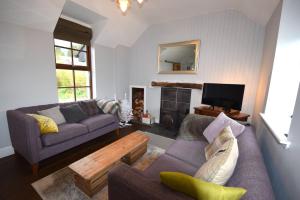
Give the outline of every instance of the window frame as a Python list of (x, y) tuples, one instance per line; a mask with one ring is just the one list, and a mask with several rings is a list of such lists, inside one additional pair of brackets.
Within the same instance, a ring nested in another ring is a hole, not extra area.
[[(58, 38), (53, 37), (54, 45), (54, 51), (55, 59), (56, 71), (57, 69), (64, 70), (70, 70), (72, 71), (73, 81), (73, 86), (71, 86), (59, 87), (57, 84), (57, 90), (66, 88), (73, 89), (74, 95), (74, 102), (77, 102), (76, 89), (81, 88), (89, 88), (90, 90), (90, 99), (93, 99), (93, 83), (92, 76), (91, 55), (91, 46), (89, 45), (76, 42), (68, 41), (70, 40), (65, 40), (64, 41), (70, 42), (71, 46), (72, 47), (66, 47), (60, 46), (55, 44), (55, 39), (59, 40), (63, 40)], [(65, 64), (57, 63), (56, 58), (56, 47), (70, 50), (71, 52), (71, 57), (72, 63), (71, 65), (67, 64)], [(89, 86), (76, 86), (75, 73), (75, 71), (85, 71), (89, 72)], [(87, 65), (86, 66), (74, 65), (74, 62), (73, 51), (85, 52), (86, 54), (86, 61)], [(86, 51), (82, 50), (74, 49), (73, 47), (73, 43), (81, 44), (86, 46)]]

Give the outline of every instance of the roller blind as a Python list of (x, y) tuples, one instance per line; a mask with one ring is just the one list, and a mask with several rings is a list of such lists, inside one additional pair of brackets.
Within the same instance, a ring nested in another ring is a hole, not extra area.
[(58, 39), (65, 40), (82, 44), (90, 45), (90, 42), (92, 38), (92, 29), (73, 22), (67, 20), (60, 17), (54, 31), (54, 38)]

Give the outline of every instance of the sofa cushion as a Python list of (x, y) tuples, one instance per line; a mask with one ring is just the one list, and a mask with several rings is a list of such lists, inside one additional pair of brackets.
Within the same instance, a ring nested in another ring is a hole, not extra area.
[(88, 116), (82, 109), (78, 104), (73, 104), (75, 105), (70, 105), (65, 107), (61, 107), (60, 109), (63, 114), (65, 118), (68, 123), (77, 123), (88, 118)]
[(88, 119), (83, 120), (81, 123), (88, 127), (88, 129), (90, 132), (106, 126), (115, 122), (115, 117), (113, 115), (109, 114), (102, 114), (94, 116), (88, 118)]
[(55, 107), (39, 111), (37, 111), (38, 114), (51, 118), (55, 121), (57, 125), (59, 125), (65, 123), (66, 123), (66, 121), (63, 115), (60, 110), (60, 106), (55, 106)]
[(92, 99), (94, 100), (91, 100), (79, 102), (79, 104), (85, 113), (89, 116), (93, 116), (99, 114), (103, 114), (103, 111), (102, 110), (98, 108), (96, 100)]
[(215, 137), (219, 136), (218, 135), (225, 127), (230, 126), (235, 137), (236, 137), (243, 133), (245, 126), (232, 119), (227, 116), (222, 112), (221, 112), (215, 120), (207, 126), (208, 127), (204, 130), (203, 134), (210, 144), (211, 143), (212, 143)]
[(238, 137), (237, 136), (239, 151), (239, 156), (235, 170), (232, 176), (226, 185), (232, 187), (242, 187), (248, 190), (248, 191), (243, 199), (247, 200), (254, 199), (275, 199), (271, 185), (268, 175), (256, 138), (254, 131), (251, 127), (246, 127), (244, 133)]
[(173, 157), (166, 154), (165, 154), (161, 156), (153, 163), (153, 164), (144, 171), (144, 174), (148, 177), (154, 180), (160, 181), (160, 172), (165, 171), (179, 172), (187, 174), (192, 176), (196, 173), (197, 169), (197, 168), (185, 162)]
[(170, 146), (166, 153), (167, 154), (183, 161), (197, 168), (199, 168), (202, 164), (206, 162), (206, 160), (204, 152), (205, 147), (208, 143), (204, 141), (192, 141), (178, 140)]
[(58, 134), (50, 135), (46, 135), (41, 137), (42, 142), (44, 146), (49, 146), (53, 145), (58, 144), (71, 139), (82, 135), (88, 133), (88, 130), (86, 126), (81, 124), (71, 123), (73, 124), (63, 124), (58, 126), (59, 130)]
[(49, 134), (58, 133), (58, 129), (57, 125), (54, 120), (48, 117), (42, 115), (32, 114), (26, 114), (34, 118), (37, 122), (39, 126), (40, 132), (42, 135)]
[(246, 192), (246, 190), (242, 188), (225, 187), (198, 179), (195, 178), (182, 173), (174, 172), (161, 172), (160, 175), (162, 183), (168, 187), (175, 191), (181, 192), (198, 200), (239, 200)]
[(211, 158), (204, 164), (203, 164), (197, 172), (194, 177), (201, 179), (205, 181), (214, 183), (220, 185), (224, 185), (230, 178), (234, 172), (235, 167), (237, 162), (238, 156), (239, 155), (238, 146), (236, 138), (233, 138), (229, 140), (221, 147), (222, 151), (220, 151)]
[(226, 126), (219, 135), (214, 139), (212, 143), (207, 145), (205, 148), (205, 155), (207, 160), (208, 160), (213, 157), (220, 151), (222, 151), (226, 149), (222, 148), (223, 146), (228, 140), (233, 139), (235, 138), (230, 127), (231, 126)]

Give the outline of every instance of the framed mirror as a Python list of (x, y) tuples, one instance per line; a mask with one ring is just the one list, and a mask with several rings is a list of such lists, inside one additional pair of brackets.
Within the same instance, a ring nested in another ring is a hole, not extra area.
[(178, 43), (161, 44), (159, 45), (158, 56), (158, 73), (161, 74), (196, 74), (198, 69), (200, 40), (191, 40), (193, 41), (177, 42)]

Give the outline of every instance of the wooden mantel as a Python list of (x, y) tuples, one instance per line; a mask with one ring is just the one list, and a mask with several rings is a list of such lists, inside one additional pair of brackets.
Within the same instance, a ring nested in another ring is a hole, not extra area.
[(162, 82), (152, 81), (151, 85), (154, 87), (171, 87), (182, 88), (199, 89), (201, 90), (203, 86), (202, 84), (197, 83), (193, 83), (177, 82)]

